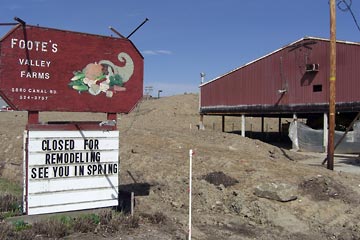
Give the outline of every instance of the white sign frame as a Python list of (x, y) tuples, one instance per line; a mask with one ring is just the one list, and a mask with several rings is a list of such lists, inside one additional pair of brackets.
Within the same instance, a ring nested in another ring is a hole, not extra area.
[(45, 130), (26, 130), (24, 136), (24, 178), (24, 212), (29, 215), (71, 211), (79, 210), (114, 206), (118, 206), (118, 193), (119, 155), (119, 131), (105, 131), (99, 130), (73, 131), (67, 130), (63, 131)]

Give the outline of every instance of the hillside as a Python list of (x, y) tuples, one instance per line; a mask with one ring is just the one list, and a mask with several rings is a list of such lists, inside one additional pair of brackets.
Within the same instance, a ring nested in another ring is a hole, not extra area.
[[(135, 213), (152, 213), (161, 212), (166, 216), (166, 222), (162, 225), (145, 225), (131, 232), (121, 234), (121, 239), (185, 239), (188, 229), (189, 148), (195, 151), (193, 158), (193, 239), (360, 239), (360, 176), (348, 173), (327, 171), (325, 168), (301, 164), (305, 156), (249, 138), (244, 138), (236, 134), (224, 133), (213, 129), (214, 123), (219, 124), (219, 117), (205, 117), (205, 131), (197, 130), (198, 118), (198, 95), (188, 94), (143, 101), (129, 115), (118, 115), (118, 125), (120, 132), (120, 189), (135, 192), (136, 205)], [(22, 183), (22, 134), (26, 121), (26, 113), (20, 112), (1, 113), (0, 176)], [(104, 120), (105, 114), (41, 113), (41, 121), (56, 120)], [(258, 190), (272, 184), (274, 186), (285, 186), (287, 192), (296, 197), (296, 200), (279, 201), (262, 197)], [(103, 239), (102, 235), (93, 235), (93, 239)], [(106, 236), (110, 238), (118, 239), (118, 236)]]

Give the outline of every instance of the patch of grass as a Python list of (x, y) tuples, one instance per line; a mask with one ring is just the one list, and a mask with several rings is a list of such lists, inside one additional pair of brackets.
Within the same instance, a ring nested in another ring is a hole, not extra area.
[(73, 226), (74, 222), (74, 218), (71, 217), (66, 215), (61, 215), (59, 219), (60, 222), (65, 225), (69, 227), (69, 228)]
[(22, 188), (18, 185), (5, 179), (1, 178), (0, 179), (0, 220), (3, 219), (10, 217), (22, 215)]
[(17, 197), (21, 197), (22, 195), (22, 188), (21, 186), (10, 181), (6, 179), (2, 178), (0, 178), (0, 193), (5, 193), (13, 195)]
[(32, 228), (30, 227), (32, 226), (27, 223), (23, 221), (25, 220), (19, 220), (15, 221), (12, 223), (16, 232), (21, 231), (28, 229)]
[(21, 200), (17, 197), (13, 195), (9, 194), (1, 195), (0, 193), (0, 220), (3, 219), (10, 217), (17, 216), (18, 216), (22, 214), (22, 209)]
[[(100, 231), (109, 232), (113, 232), (138, 228), (140, 224), (140, 220), (145, 217), (125, 215), (124, 213), (110, 210), (105, 210), (97, 214), (93, 213), (89, 214), (85, 214), (77, 217), (71, 217), (67, 215), (58, 215), (45, 220), (33, 223), (32, 225), (28, 224), (22, 220), (13, 221), (12, 224), (0, 222), (0, 239), (12, 239), (17, 240), (34, 239), (37, 235), (41, 239), (45, 238), (58, 239), (66, 237), (75, 232), (87, 233), (90, 232), (96, 233)], [(146, 218), (149, 222), (158, 223), (164, 221), (165, 217), (162, 213), (156, 213), (153, 215), (147, 215)]]
[(13, 195), (9, 194), (4, 194), (6, 195), (0, 195), (0, 210), (1, 212), (14, 211), (19, 210), (17, 209), (21, 208), (21, 200), (17, 197)]
[(100, 216), (96, 214), (90, 214), (86, 217), (88, 218), (97, 225), (98, 224), (100, 223)]

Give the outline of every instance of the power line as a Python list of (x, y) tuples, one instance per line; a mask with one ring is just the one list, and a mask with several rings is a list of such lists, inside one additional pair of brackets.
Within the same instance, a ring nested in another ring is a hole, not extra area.
[(353, 19), (359, 31), (360, 31), (360, 27), (354, 14), (351, 8), (352, 2), (352, 0), (338, 0), (337, 6), (340, 10), (345, 12), (348, 11), (349, 11), (352, 16)]

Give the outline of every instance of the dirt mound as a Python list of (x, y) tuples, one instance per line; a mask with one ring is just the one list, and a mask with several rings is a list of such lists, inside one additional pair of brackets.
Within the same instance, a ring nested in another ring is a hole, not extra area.
[(206, 180), (208, 182), (217, 186), (223, 185), (225, 187), (233, 186), (234, 185), (240, 182), (233, 178), (228, 176), (222, 172), (213, 172), (202, 176), (202, 179)]
[[(163, 228), (154, 229), (146, 225), (129, 235), (122, 235), (122, 239), (159, 239), (185, 239), (188, 231), (189, 150), (193, 149), (196, 153), (193, 159), (193, 208), (192, 231), (193, 239), (360, 239), (360, 208), (358, 204), (360, 189), (360, 177), (352, 174), (333, 172), (320, 167), (307, 166), (297, 161), (307, 157), (257, 140), (221, 132), (221, 117), (204, 116), (205, 130), (198, 130), (196, 126), (199, 122), (198, 107), (198, 95), (188, 94), (143, 101), (129, 115), (118, 115), (118, 126), (120, 133), (120, 191), (135, 192), (136, 207), (135, 212), (146, 214), (163, 213), (170, 222)], [(0, 141), (0, 166), (4, 166), (1, 175), (22, 183), (22, 133), (25, 128), (26, 113), (1, 113)], [(254, 188), (260, 184), (272, 182), (283, 183), (300, 186), (297, 195), (297, 200), (284, 203), (254, 196)], [(40, 113), (40, 121), (83, 120), (105, 120), (106, 114)], [(228, 118), (227, 126), (235, 126), (229, 131), (236, 132), (240, 122), (239, 118)], [(247, 118), (247, 130), (255, 128), (257, 119)], [(274, 126), (269, 127), (277, 130), (277, 122), (273, 121)], [(156, 238), (153, 232), (148, 230), (156, 231)]]
[[(304, 180), (299, 186), (302, 191), (305, 195), (309, 195), (312, 200), (317, 201), (328, 201), (331, 199), (339, 199), (347, 203), (351, 203), (355, 204), (358, 202), (356, 198), (356, 193), (348, 188), (348, 187), (335, 181), (329, 177), (325, 177), (321, 175)], [(354, 197), (355, 194), (355, 199)]]

